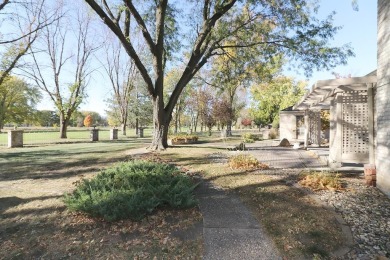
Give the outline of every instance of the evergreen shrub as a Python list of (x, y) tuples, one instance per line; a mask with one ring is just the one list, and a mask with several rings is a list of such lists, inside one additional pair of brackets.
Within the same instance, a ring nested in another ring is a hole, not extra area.
[(103, 171), (90, 180), (84, 179), (77, 183), (76, 189), (70, 194), (66, 195), (64, 201), (68, 208), (73, 211), (82, 211), (94, 217), (101, 217), (108, 221), (114, 221), (128, 218), (134, 220), (139, 220), (151, 213), (159, 207), (179, 208), (187, 208), (195, 206), (197, 204), (192, 192), (196, 186), (190, 177), (181, 173), (177, 167), (167, 164), (138, 160), (124, 162)]

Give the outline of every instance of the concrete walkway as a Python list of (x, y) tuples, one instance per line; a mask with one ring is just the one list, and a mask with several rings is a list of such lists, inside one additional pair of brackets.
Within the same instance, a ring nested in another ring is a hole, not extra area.
[(268, 164), (271, 168), (290, 169), (321, 168), (326, 168), (327, 166), (325, 162), (319, 159), (317, 155), (309, 152), (305, 150), (296, 149), (296, 150), (289, 147), (248, 147), (250, 153), (256, 157), (260, 162)]
[[(269, 237), (267, 237), (263, 229), (251, 213), (235, 194), (214, 187), (211, 183), (204, 181), (196, 191), (196, 195), (200, 203), (200, 207), (203, 217), (204, 255), (203, 259), (207, 260), (222, 259), (228, 260), (233, 259), (247, 260), (254, 259), (283, 259)], [(249, 146), (249, 153), (253, 155), (262, 162), (267, 164), (273, 168), (288, 169), (321, 168), (327, 165), (315, 156), (304, 150), (295, 150), (291, 148), (287, 148), (274, 146), (276, 142), (259, 142)]]
[(234, 259), (256, 260), (263, 259), (282, 259), (272, 242), (265, 234), (258, 222), (253, 216), (251, 212), (245, 207), (237, 196), (231, 193), (228, 193), (213, 186), (208, 182), (202, 182), (196, 191), (196, 195), (200, 203), (200, 208), (203, 215), (204, 254), (203, 259), (207, 260)]

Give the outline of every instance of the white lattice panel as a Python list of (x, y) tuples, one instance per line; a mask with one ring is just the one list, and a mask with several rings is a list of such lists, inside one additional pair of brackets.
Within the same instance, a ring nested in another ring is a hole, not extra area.
[(320, 144), (320, 140), (318, 140), (319, 135), (318, 134), (319, 131), (321, 131), (321, 129), (319, 129), (320, 125), (320, 112), (318, 111), (309, 111), (309, 142), (313, 144)]
[(342, 96), (342, 125), (343, 129), (342, 134), (342, 154), (364, 154), (369, 152), (369, 143), (368, 120), (368, 116), (367, 91), (351, 91), (349, 92), (344, 92)]

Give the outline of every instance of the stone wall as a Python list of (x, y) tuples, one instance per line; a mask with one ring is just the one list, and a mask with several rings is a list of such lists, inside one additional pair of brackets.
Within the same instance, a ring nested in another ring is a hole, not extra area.
[(377, 141), (376, 156), (377, 178), (377, 186), (390, 197), (390, 0), (378, 0), (378, 51), (377, 55), (378, 59), (377, 75), (378, 79), (377, 87), (376, 100), (377, 124)]
[(299, 115), (303, 115), (303, 112), (299, 111), (281, 111), (280, 114), (280, 139), (286, 138), (290, 141), (297, 138), (297, 127), (296, 116)]

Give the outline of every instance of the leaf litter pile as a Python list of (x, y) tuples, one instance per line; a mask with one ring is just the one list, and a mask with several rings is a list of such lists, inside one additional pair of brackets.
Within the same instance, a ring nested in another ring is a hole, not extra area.
[(344, 190), (344, 188), (343, 184), (340, 179), (340, 174), (327, 173), (319, 172), (315, 172), (313, 173), (309, 173), (301, 180), (298, 182), (303, 186), (308, 187), (315, 191), (321, 190), (340, 191)]
[(202, 229), (198, 227), (202, 218), (198, 208), (183, 210), (161, 210), (139, 222), (127, 220), (115, 222), (107, 222), (100, 219), (90, 218), (83, 214), (72, 213), (56, 210), (50, 216), (32, 222), (21, 219), (13, 223), (2, 222), (0, 241), (0, 259), (17, 259), (41, 258), (58, 259), (62, 258), (93, 259), (182, 259), (191, 256), (195, 259), (200, 259), (202, 248)]

